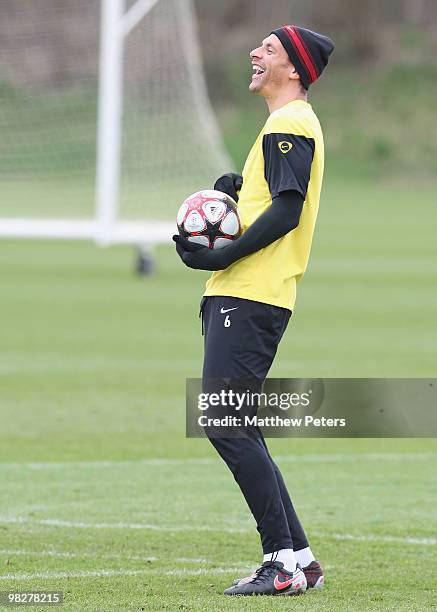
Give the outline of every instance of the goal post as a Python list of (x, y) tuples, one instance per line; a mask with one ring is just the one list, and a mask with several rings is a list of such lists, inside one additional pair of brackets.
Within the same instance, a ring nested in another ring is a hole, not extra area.
[[(206, 88), (192, 0), (101, 0), (100, 7), (86, 0), (65, 0), (62, 11), (55, 0), (45, 0), (46, 11), (33, 12), (26, 0), (15, 0), (17, 10), (11, 10), (9, 0), (0, 0), (0, 18), (9, 17), (14, 36), (0, 42), (0, 68), (7, 67), (8, 82), (0, 84), (0, 104), (5, 96), (5, 112), (0, 113), (0, 127), (3, 137), (0, 146), (0, 160), (7, 160), (1, 171), (6, 181), (0, 187), (0, 237), (79, 239), (90, 239), (102, 245), (118, 243), (149, 244), (169, 241), (174, 227), (174, 215), (181, 201), (194, 190), (212, 187), (213, 179), (233, 165), (225, 150)], [(40, 30), (38, 41), (40, 55), (48, 58), (44, 73), (30, 41), (27, 48), (26, 32)], [(13, 99), (18, 95), (28, 111), (24, 121)], [(32, 79), (25, 78), (30, 65)], [(76, 32), (81, 44), (77, 49)], [(100, 40), (95, 34), (100, 27)], [(53, 136), (62, 133), (62, 140)], [(59, 36), (51, 35), (56, 28)], [(62, 69), (54, 72), (59, 63)]]
[(96, 216), (98, 232), (96, 239), (101, 244), (108, 244), (111, 240), (111, 236), (117, 217), (117, 210), (119, 194), (119, 186), (122, 107), (123, 77), (123, 44), (124, 34), (121, 27), (124, 11), (124, 0), (102, 0), (101, 19), (98, 118), (97, 154), (96, 167)]

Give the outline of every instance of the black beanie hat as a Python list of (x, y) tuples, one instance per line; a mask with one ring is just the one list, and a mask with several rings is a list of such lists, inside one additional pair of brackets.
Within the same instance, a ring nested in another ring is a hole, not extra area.
[(300, 77), (303, 86), (307, 89), (320, 76), (328, 62), (328, 59), (334, 48), (334, 43), (330, 38), (310, 30), (293, 25), (287, 25), (270, 32), (277, 36), (281, 42)]

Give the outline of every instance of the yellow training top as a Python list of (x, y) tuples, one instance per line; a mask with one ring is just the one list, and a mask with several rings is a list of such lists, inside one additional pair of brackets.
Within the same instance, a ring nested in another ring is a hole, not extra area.
[(231, 296), (265, 303), (293, 310), (296, 297), (296, 284), (304, 274), (308, 261), (319, 203), (324, 164), (324, 144), (320, 124), (310, 104), (301, 100), (295, 100), (272, 113), (257, 138), (249, 154), (243, 169), (243, 184), (239, 197), (238, 207), (244, 232), (272, 203), (272, 199), (284, 191), (293, 190), (300, 192), (305, 199), (298, 227), (266, 247), (239, 260), (224, 270), (214, 272), (207, 282), (205, 296)]

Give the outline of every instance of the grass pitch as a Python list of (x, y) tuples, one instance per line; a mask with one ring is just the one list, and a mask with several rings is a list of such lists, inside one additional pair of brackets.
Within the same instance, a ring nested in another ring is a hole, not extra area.
[[(272, 440), (270, 446), (282, 469), (314, 549), (326, 569), (327, 585), (323, 592), (310, 592), (300, 598), (227, 599), (221, 594), (234, 578), (253, 568), (260, 560), (259, 538), (232, 477), (205, 440), (184, 439), (184, 378), (199, 375), (202, 347), (197, 311), (205, 274), (184, 269), (171, 248), (158, 249), (159, 274), (143, 280), (133, 275), (133, 253), (127, 248), (99, 250), (86, 243), (0, 242), (0, 275), (2, 322), (0, 357), (0, 589), (64, 590), (66, 610), (265, 610), (277, 609), (322, 610), (436, 610), (437, 494), (435, 483), (437, 448), (436, 440)], [(415, 212), (421, 228), (412, 226), (409, 197), (399, 189), (354, 185), (342, 190), (327, 183), (309, 271), (300, 288), (297, 307), (272, 370), (272, 376), (435, 376), (436, 350), (435, 309), (437, 301), (436, 285), (433, 186), (418, 191)]]

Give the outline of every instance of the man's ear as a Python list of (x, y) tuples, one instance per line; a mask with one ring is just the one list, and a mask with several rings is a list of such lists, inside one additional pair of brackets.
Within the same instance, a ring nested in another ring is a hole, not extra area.
[(300, 77), (294, 66), (295, 65), (291, 65), (289, 75), (290, 80), (299, 80), (300, 78)]

